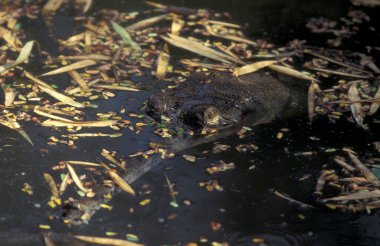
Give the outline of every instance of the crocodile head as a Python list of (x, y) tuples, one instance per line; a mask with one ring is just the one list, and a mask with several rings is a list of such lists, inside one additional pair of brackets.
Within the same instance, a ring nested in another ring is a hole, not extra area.
[(149, 99), (147, 105), (147, 113), (156, 120), (160, 121), (164, 119), (171, 122), (173, 125), (193, 129), (200, 129), (206, 127), (217, 128), (221, 128), (239, 124), (242, 120), (258, 114), (269, 116), (268, 118), (272, 118), (279, 114), (288, 101), (289, 97), (289, 91), (280, 81), (273, 77), (262, 73), (258, 73), (235, 77), (229, 74), (220, 72), (207, 76), (195, 76), (183, 83), (173, 90), (169, 90), (152, 95)]

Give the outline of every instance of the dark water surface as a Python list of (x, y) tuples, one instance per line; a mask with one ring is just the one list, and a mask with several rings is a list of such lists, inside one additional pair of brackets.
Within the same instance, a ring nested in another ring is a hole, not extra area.
[[(122, 237), (129, 232), (138, 235), (142, 243), (149, 245), (179, 245), (191, 242), (199, 242), (201, 236), (211, 242), (228, 242), (232, 245), (252, 245), (252, 238), (263, 238), (271, 245), (380, 245), (380, 213), (355, 215), (338, 213), (321, 208), (306, 210), (292, 205), (274, 195), (272, 191), (277, 190), (305, 202), (313, 203), (312, 191), (321, 168), (334, 154), (319, 154), (311, 157), (293, 156), (298, 151), (315, 151), (323, 153), (325, 148), (351, 146), (358, 150), (368, 151), (368, 144), (375, 140), (377, 131), (362, 132), (352, 124), (329, 125), (322, 120), (312, 127), (308, 125), (305, 112), (291, 118), (255, 127), (254, 133), (242, 141), (235, 135), (217, 141), (224, 144), (255, 143), (260, 149), (254, 153), (241, 154), (232, 149), (219, 154), (203, 153), (213, 147), (213, 143), (201, 145), (180, 153), (174, 158), (163, 162), (134, 183), (134, 187), (140, 194), (134, 199), (124, 193), (117, 195), (110, 203), (113, 207), (111, 212), (104, 210), (98, 212), (89, 225), (69, 228), (58, 220), (50, 221), (46, 218), (53, 212), (46, 205), (50, 192), (44, 183), (42, 173), (47, 172), (60, 161), (70, 159), (95, 161), (103, 147), (125, 155), (145, 149), (152, 136), (148, 130), (138, 135), (125, 129), (122, 138), (93, 140), (89, 139), (80, 140), (76, 151), (63, 146), (51, 148), (48, 154), (40, 154), (39, 148), (46, 148), (46, 138), (61, 133), (39, 128), (31, 123), (24, 127), (35, 144), (33, 148), (15, 133), (1, 127), (0, 161), (2, 168), (0, 175), (0, 229), (8, 239), (4, 241), (19, 238), (40, 233), (39, 224), (51, 224), (53, 232), (104, 236), (107, 231), (117, 232)], [(323, 16), (334, 19), (344, 16), (351, 7), (348, 1), (338, 0), (305, 1), (301, 0), (217, 0), (174, 1), (162, 1), (168, 4), (230, 12), (235, 22), (245, 25), (249, 37), (265, 39), (280, 45), (296, 38), (307, 39), (310, 44), (326, 45), (318, 37), (311, 35), (304, 26), (308, 18)], [(157, 89), (152, 89), (138, 93), (119, 93), (115, 99), (99, 102), (99, 108), (91, 112), (119, 111), (123, 108), (138, 114), (143, 102)], [(113, 8), (123, 11), (142, 10), (147, 7), (136, 1), (97, 0), (93, 9)], [(56, 48), (42, 22), (27, 23), (30, 37), (38, 40), (54, 54)], [(76, 34), (76, 27), (65, 20), (64, 13), (57, 17), (53, 34), (60, 37)], [(237, 169), (209, 176), (204, 169), (220, 160), (236, 163)], [(204, 188), (200, 188), (198, 182), (216, 178), (225, 191), (207, 192)], [(173, 183), (178, 194), (177, 199), (180, 206), (176, 209), (170, 205), (171, 198), (165, 179), (166, 174)], [(28, 196), (20, 190), (25, 181), (34, 187), (34, 196)], [(194, 155), (202, 158), (194, 164), (181, 159), (182, 154)], [(282, 140), (277, 140), (276, 135), (282, 127), (290, 129)], [(133, 81), (151, 86), (153, 82), (148, 78), (137, 78)], [(222, 228), (214, 232), (210, 225), (212, 221), (220, 223)], [(140, 207), (139, 202), (147, 198), (151, 199), (151, 204)], [(353, 47), (366, 39), (364, 35), (361, 41), (350, 41), (348, 46)], [(25, 245), (41, 244), (34, 240), (25, 241)], [(308, 173), (311, 177), (302, 182), (298, 180)], [(182, 200), (191, 200), (191, 206), (183, 205)], [(319, 137), (320, 141), (309, 140), (310, 136)], [(56, 76), (63, 83), (68, 78)], [(357, 49), (362, 50), (364, 45), (358, 45)]]

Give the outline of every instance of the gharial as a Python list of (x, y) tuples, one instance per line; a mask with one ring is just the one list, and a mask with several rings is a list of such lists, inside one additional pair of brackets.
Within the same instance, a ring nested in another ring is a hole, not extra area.
[[(236, 132), (241, 125), (252, 126), (273, 120), (283, 112), (292, 101), (292, 97), (289, 88), (277, 78), (263, 72), (254, 73), (236, 77), (228, 73), (216, 72), (209, 75), (193, 75), (185, 82), (174, 89), (152, 95), (147, 102), (146, 113), (158, 121), (164, 116), (171, 121), (168, 127), (179, 127), (183, 129), (192, 130), (196, 133), (206, 128), (215, 128), (220, 130), (210, 138), (197, 134), (190, 136), (185, 134), (176, 137), (171, 140), (169, 149), (175, 153), (201, 143), (212, 141), (220, 137)], [(119, 189), (114, 186), (106, 186), (101, 183), (94, 187), (95, 196), (91, 198), (87, 197), (65, 205), (63, 211), (63, 217), (68, 223), (77, 224), (86, 223), (99, 208), (101, 204), (107, 201), (107, 195), (115, 192)], [(128, 162), (128, 170), (121, 176), (126, 182), (132, 183), (162, 160), (153, 157), (148, 159), (133, 159)]]

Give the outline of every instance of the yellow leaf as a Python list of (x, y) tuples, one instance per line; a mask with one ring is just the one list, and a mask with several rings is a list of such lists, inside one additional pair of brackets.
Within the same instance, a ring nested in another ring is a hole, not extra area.
[(169, 52), (168, 45), (166, 44), (165, 43), (158, 57), (157, 61), (156, 78), (161, 80), (164, 79), (167, 71), (167, 69), (169, 62), (170, 57)]
[(288, 67), (277, 65), (269, 65), (268, 67), (273, 70), (277, 72), (282, 73), (289, 76), (295, 77), (300, 79), (307, 80), (315, 81), (316, 79), (312, 77), (298, 71), (294, 69)]
[(143, 244), (135, 243), (120, 239), (116, 239), (99, 237), (95, 237), (79, 235), (74, 236), (74, 237), (83, 241), (91, 243), (104, 245), (117, 246), (143, 246)]
[(117, 174), (115, 170), (110, 169), (109, 171), (108, 169), (108, 173), (111, 178), (121, 189), (134, 196), (136, 195), (136, 194), (132, 187), (124, 180)]
[(86, 67), (97, 64), (96, 63), (96, 62), (92, 60), (85, 60), (81, 61), (74, 63), (71, 64), (54, 70), (43, 74), (40, 76), (47, 76), (54, 75), (67, 72), (74, 70), (80, 69)]
[(240, 64), (244, 64), (244, 62), (239, 59), (237, 59), (228, 55), (217, 51), (202, 44), (198, 42), (194, 41), (178, 36), (170, 34), (167, 35), (170, 37), (162, 36), (161, 36), (164, 40), (171, 44), (180, 48), (185, 49), (192, 52), (211, 59), (219, 61), (225, 63), (229, 63), (234, 62)]
[(46, 182), (48, 185), (53, 197), (59, 198), (59, 194), (56, 183), (55, 182), (51, 175), (47, 173), (44, 173), (44, 178)]
[(101, 85), (97, 84), (99, 85), (95, 85), (92, 87), (99, 88), (114, 90), (131, 91), (138, 91), (140, 90), (132, 87), (121, 86), (115, 85)]
[(117, 122), (117, 120), (94, 121), (92, 121), (70, 122), (66, 121), (52, 120), (49, 119), (43, 122), (42, 121), (42, 126), (55, 127), (109, 127), (116, 124)]
[(71, 77), (75, 83), (76, 82), (83, 90), (88, 90), (89, 88), (86, 81), (83, 79), (77, 71), (73, 70), (68, 72)]
[(64, 1), (62, 0), (49, 0), (45, 5), (43, 8), (43, 12), (54, 12), (59, 9), (61, 5), (62, 5)]
[(50, 225), (40, 224), (39, 227), (40, 229), (44, 229), (47, 230), (51, 229), (51, 226)]
[(310, 85), (308, 91), (308, 110), (309, 120), (311, 123), (315, 115), (315, 93), (320, 90), (318, 84), (313, 80)]
[(267, 61), (261, 61), (251, 64), (246, 65), (241, 67), (235, 68), (233, 74), (234, 76), (238, 76), (243, 75), (248, 73), (252, 73), (260, 69), (276, 63), (280, 61), (274, 60), (269, 60)]
[(75, 171), (71, 165), (66, 163), (67, 169), (68, 169), (70, 174), (78, 188), (82, 190), (82, 191), (86, 193), (89, 192), (89, 189), (85, 188), (77, 175)]
[(58, 116), (45, 112), (45, 108), (38, 106), (37, 105), (34, 109), (34, 113), (38, 114), (39, 115), (47, 117), (53, 119), (57, 120), (61, 120), (65, 121), (72, 122), (71, 120)]
[(164, 19), (168, 16), (168, 14), (165, 14), (161, 15), (153, 17), (143, 20), (140, 21), (129, 26), (125, 28), (127, 31), (131, 31), (145, 28), (154, 24)]
[(144, 206), (150, 203), (152, 201), (149, 199), (145, 199), (141, 201), (140, 204), (142, 206)]

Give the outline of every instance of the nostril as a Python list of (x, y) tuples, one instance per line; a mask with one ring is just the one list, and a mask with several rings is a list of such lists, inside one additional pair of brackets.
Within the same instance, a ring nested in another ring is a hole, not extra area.
[(147, 110), (149, 111), (153, 109), (154, 109), (155, 101), (154, 95), (150, 97), (147, 102)]
[(174, 98), (168, 95), (164, 94), (155, 94), (157, 95), (153, 95), (148, 99), (147, 104), (147, 113), (156, 115), (167, 114), (173, 109), (175, 105), (175, 101)]

